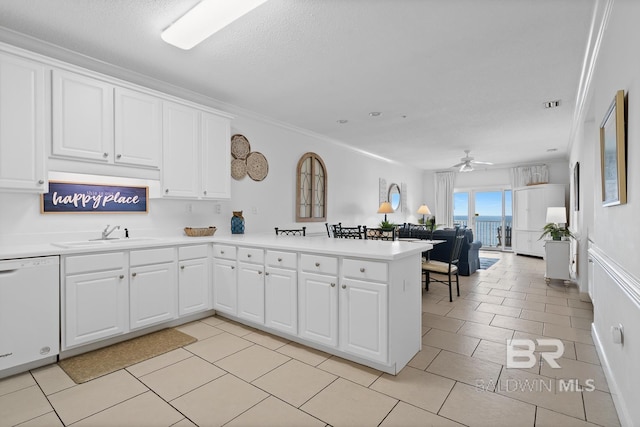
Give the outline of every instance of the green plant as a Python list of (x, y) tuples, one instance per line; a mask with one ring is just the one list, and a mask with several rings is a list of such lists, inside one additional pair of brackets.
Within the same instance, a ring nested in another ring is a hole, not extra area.
[(379, 225), (380, 228), (383, 229), (392, 229), (396, 227), (396, 224), (390, 222), (386, 220), (383, 220)]
[(554, 240), (560, 240), (564, 237), (575, 238), (572, 232), (567, 228), (558, 226), (558, 224), (554, 223), (547, 223), (543, 228), (543, 232), (539, 239), (540, 240), (548, 236), (549, 236)]

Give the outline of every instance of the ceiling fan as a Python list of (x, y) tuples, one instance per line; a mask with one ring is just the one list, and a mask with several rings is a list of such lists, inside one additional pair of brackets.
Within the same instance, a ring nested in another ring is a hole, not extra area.
[(474, 160), (474, 157), (469, 157), (470, 150), (464, 150), (466, 155), (462, 158), (460, 163), (454, 165), (451, 167), (460, 167), (459, 172), (469, 172), (474, 170), (473, 165), (493, 165), (493, 163), (489, 162), (478, 161)]

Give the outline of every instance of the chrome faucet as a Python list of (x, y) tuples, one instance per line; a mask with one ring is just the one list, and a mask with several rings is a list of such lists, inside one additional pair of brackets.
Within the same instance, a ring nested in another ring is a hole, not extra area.
[(109, 230), (110, 225), (107, 225), (103, 231), (102, 230), (102, 235), (101, 239), (104, 240), (106, 240), (110, 238), (108, 237), (111, 233), (117, 229), (121, 229), (119, 225), (115, 226)]

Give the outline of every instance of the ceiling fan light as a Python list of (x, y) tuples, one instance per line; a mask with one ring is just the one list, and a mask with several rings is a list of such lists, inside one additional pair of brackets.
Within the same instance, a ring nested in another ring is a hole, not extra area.
[(462, 165), (459, 171), (462, 172), (470, 172), (474, 170), (473, 166), (469, 163), (466, 163)]

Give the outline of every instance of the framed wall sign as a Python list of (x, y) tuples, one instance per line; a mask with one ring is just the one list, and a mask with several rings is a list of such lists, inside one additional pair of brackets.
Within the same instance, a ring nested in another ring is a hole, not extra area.
[(626, 204), (626, 160), (625, 111), (624, 90), (618, 90), (600, 126), (601, 177), (602, 181), (602, 199), (604, 207), (622, 204)]
[(148, 213), (148, 187), (128, 186), (64, 182), (60, 181), (49, 181), (49, 192), (41, 195), (41, 213)]

